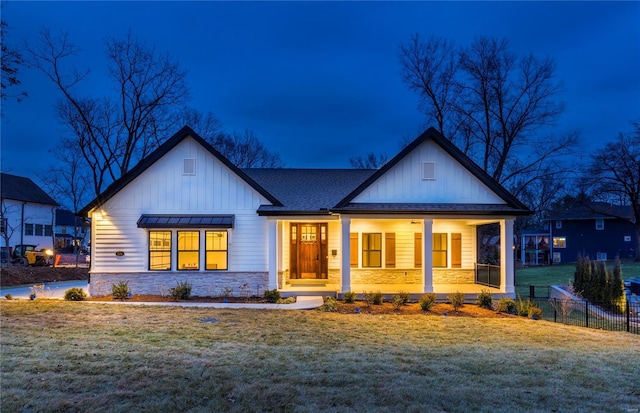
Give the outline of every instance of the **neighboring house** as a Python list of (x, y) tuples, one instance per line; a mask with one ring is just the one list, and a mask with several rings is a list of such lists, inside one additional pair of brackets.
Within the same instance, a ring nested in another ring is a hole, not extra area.
[(2, 224), (0, 230), (2, 237), (0, 242), (3, 247), (8, 246), (12, 248), (19, 244), (36, 244), (38, 249), (53, 248), (53, 229), (55, 225), (55, 210), (58, 204), (29, 178), (3, 173), (2, 172), (0, 186)]
[(588, 256), (592, 259), (603, 260), (614, 259), (617, 255), (621, 258), (634, 258), (637, 237), (634, 225), (629, 221), (617, 217), (630, 217), (632, 213), (631, 206), (614, 206), (602, 203), (594, 203), (589, 206), (578, 206), (561, 213), (556, 213), (548, 218), (551, 243), (551, 255), (553, 263), (569, 263), (576, 262), (578, 255)]
[(86, 251), (90, 237), (90, 224), (83, 218), (75, 215), (72, 211), (64, 209), (58, 209), (56, 212), (55, 240), (54, 245), (56, 253), (74, 253), (74, 245), (78, 247), (78, 251)]
[[(91, 294), (108, 294), (113, 283), (127, 280), (134, 293), (158, 294), (186, 280), (193, 284), (193, 295), (219, 295), (228, 288), (236, 295), (278, 289), (284, 295), (379, 291), (387, 294), (402, 291), (414, 294), (429, 292), (447, 294), (456, 291), (475, 294), (488, 287), (495, 296), (514, 296), (513, 222), (517, 216), (531, 213), (527, 208), (432, 127), (422, 134), (379, 170), (335, 169), (239, 169), (190, 129), (186, 126), (79, 212), (92, 219)], [(477, 228), (489, 224), (500, 225), (500, 266), (477, 265)]]

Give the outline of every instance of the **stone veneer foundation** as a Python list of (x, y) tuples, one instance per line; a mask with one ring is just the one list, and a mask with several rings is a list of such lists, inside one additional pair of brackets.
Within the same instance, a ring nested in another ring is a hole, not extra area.
[(192, 284), (192, 296), (222, 296), (224, 291), (232, 291), (229, 295), (234, 296), (256, 295), (261, 296), (268, 287), (268, 272), (201, 272), (158, 272), (126, 273), (90, 273), (89, 291), (91, 296), (111, 295), (112, 291), (111, 286), (121, 281), (126, 281), (132, 294), (167, 295), (170, 288), (175, 287), (177, 283), (187, 281)]

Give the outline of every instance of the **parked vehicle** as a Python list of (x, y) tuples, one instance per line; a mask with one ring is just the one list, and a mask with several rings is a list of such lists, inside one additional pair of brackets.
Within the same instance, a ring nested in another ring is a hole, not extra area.
[(12, 260), (11, 261), (13, 265), (32, 266), (45, 266), (51, 264), (53, 253), (51, 249), (40, 250), (36, 250), (37, 245), (19, 244), (13, 248)]

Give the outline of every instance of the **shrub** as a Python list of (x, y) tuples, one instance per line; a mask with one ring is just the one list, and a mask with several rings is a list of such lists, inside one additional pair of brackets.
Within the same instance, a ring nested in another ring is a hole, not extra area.
[(225, 298), (230, 298), (233, 293), (233, 289), (229, 287), (224, 287), (221, 292), (222, 296)]
[(516, 314), (516, 304), (515, 300), (505, 297), (501, 297), (496, 306), (496, 312), (512, 314)]
[(540, 316), (542, 315), (542, 311), (535, 306), (529, 299), (523, 301), (518, 294), (518, 299), (516, 303), (516, 314), (520, 316), (527, 317), (531, 317), (531, 313), (532, 309), (536, 309), (540, 310)]
[(345, 303), (353, 303), (356, 301), (357, 295), (355, 292), (350, 291), (343, 294), (343, 299)]
[(492, 297), (490, 291), (486, 289), (482, 289), (480, 294), (478, 294), (478, 297), (476, 303), (479, 307), (488, 309), (492, 309)]
[(337, 312), (338, 310), (337, 304), (337, 300), (334, 298), (330, 296), (324, 296), (323, 298), (324, 304), (317, 308), (318, 311), (325, 312)]
[(420, 308), (424, 311), (430, 311), (430, 310), (435, 303), (436, 299), (436, 297), (435, 293), (427, 293), (420, 297), (419, 302)]
[(449, 303), (453, 306), (454, 311), (458, 312), (457, 311), (464, 306), (464, 294), (460, 292), (457, 291), (450, 294), (448, 298), (449, 299)]
[(5, 295), (5, 299), (8, 300), (12, 300), (13, 298), (13, 296), (12, 295), (8, 293), (8, 294)]
[(373, 303), (373, 292), (363, 292), (363, 300), (366, 307), (368, 307), (372, 305)]
[(70, 301), (82, 301), (86, 298), (86, 294), (82, 288), (71, 288), (67, 290), (66, 290), (64, 295), (64, 299)]
[(112, 290), (113, 298), (116, 299), (121, 299), (123, 300), (128, 298), (131, 292), (128, 285), (128, 281), (120, 281), (116, 284), (112, 284)]
[(400, 308), (404, 305), (403, 298), (400, 294), (395, 294), (397, 295), (393, 295), (392, 299), (392, 303), (394, 310), (400, 310)]
[(381, 292), (380, 291), (376, 291), (378, 292), (373, 293), (372, 302), (375, 305), (381, 305), (383, 302), (383, 296)]
[(402, 291), (399, 291), (397, 295), (399, 300), (401, 300), (401, 305), (407, 305), (409, 301), (409, 293), (401, 290)]
[(185, 280), (186, 281), (181, 281), (177, 282), (176, 286), (169, 289), (169, 295), (175, 300), (179, 299), (186, 300), (190, 299), (191, 295), (192, 288), (192, 284)]
[(278, 304), (292, 304), (296, 302), (296, 301), (295, 297), (288, 297), (286, 298), (280, 298), (282, 299), (278, 300)]
[(272, 289), (274, 290), (266, 290), (264, 293), (264, 297), (268, 303), (276, 303), (281, 299), (281, 295), (279, 291), (276, 289)]
[(528, 317), (532, 319), (537, 320), (542, 319), (543, 312), (541, 308), (534, 306), (536, 305), (531, 304), (529, 308)]

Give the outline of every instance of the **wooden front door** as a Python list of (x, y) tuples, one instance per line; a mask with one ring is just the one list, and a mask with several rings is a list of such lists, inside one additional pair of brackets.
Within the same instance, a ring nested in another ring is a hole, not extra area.
[(328, 236), (326, 223), (292, 223), (290, 226), (290, 268), (291, 274), (290, 278), (295, 279), (327, 279), (328, 256), (327, 243)]

